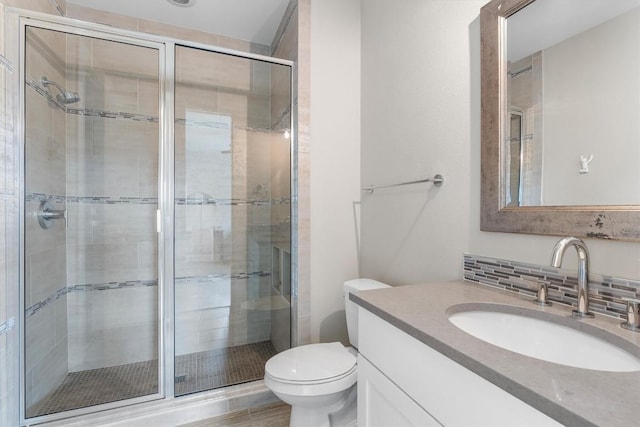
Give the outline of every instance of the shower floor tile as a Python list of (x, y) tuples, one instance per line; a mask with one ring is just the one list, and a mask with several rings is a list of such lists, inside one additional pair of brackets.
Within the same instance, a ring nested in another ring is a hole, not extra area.
[(44, 415), (121, 400), (133, 398), (156, 393), (158, 389), (158, 360), (154, 360), (110, 367), (69, 373), (65, 378), (60, 386), (46, 397), (37, 405), (28, 410), (27, 416), (32, 417)]
[[(66, 376), (61, 385), (40, 402), (29, 409), (27, 414), (29, 418), (153, 394), (158, 391), (158, 364), (156, 360), (70, 373)], [(183, 355), (176, 357), (175, 375), (176, 379), (175, 388), (176, 396), (262, 379), (264, 375), (264, 364), (271, 357), (277, 353), (271, 342), (269, 341)]]
[(277, 353), (271, 341), (263, 342), (189, 354), (176, 357), (175, 374), (176, 378), (175, 391), (176, 395), (181, 395), (262, 379), (264, 375), (264, 366), (266, 361)]

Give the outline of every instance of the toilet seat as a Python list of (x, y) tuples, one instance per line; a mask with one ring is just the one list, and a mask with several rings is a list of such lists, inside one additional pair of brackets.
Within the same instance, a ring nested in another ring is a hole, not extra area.
[(272, 377), (285, 382), (302, 383), (327, 382), (341, 377), (348, 373), (356, 364), (357, 358), (339, 342), (329, 343), (311, 344), (293, 348), (278, 354), (271, 358), (265, 365), (265, 371)]
[(285, 351), (271, 358), (265, 365), (265, 383), (274, 391), (292, 395), (311, 396), (337, 392), (348, 388), (357, 382), (357, 358), (339, 342), (331, 343), (312, 344), (293, 348)]

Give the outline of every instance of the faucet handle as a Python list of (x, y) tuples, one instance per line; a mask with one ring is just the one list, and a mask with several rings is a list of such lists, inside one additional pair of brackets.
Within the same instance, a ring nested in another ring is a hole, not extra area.
[(551, 306), (552, 304), (548, 299), (548, 286), (549, 282), (543, 280), (539, 280), (538, 283), (539, 287), (537, 291), (537, 296), (534, 302), (541, 306)]
[(621, 323), (622, 328), (636, 332), (640, 332), (640, 299), (624, 297), (623, 300), (627, 302), (627, 306), (626, 310), (627, 314), (627, 320)]

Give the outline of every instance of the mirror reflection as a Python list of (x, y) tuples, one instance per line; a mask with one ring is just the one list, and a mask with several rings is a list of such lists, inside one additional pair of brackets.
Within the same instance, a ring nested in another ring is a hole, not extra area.
[(506, 19), (506, 44), (507, 62), (504, 127), (506, 136), (501, 148), (503, 205), (508, 207), (529, 206), (640, 205), (640, 0), (536, 0)]

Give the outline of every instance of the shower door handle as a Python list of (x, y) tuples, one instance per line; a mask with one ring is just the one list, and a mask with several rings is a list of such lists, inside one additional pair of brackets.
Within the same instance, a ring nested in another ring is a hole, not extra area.
[(53, 220), (60, 219), (64, 219), (66, 224), (66, 210), (54, 210), (52, 202), (48, 201), (42, 201), (40, 205), (36, 216), (37, 216), (39, 225), (44, 229), (50, 229), (53, 225)]

